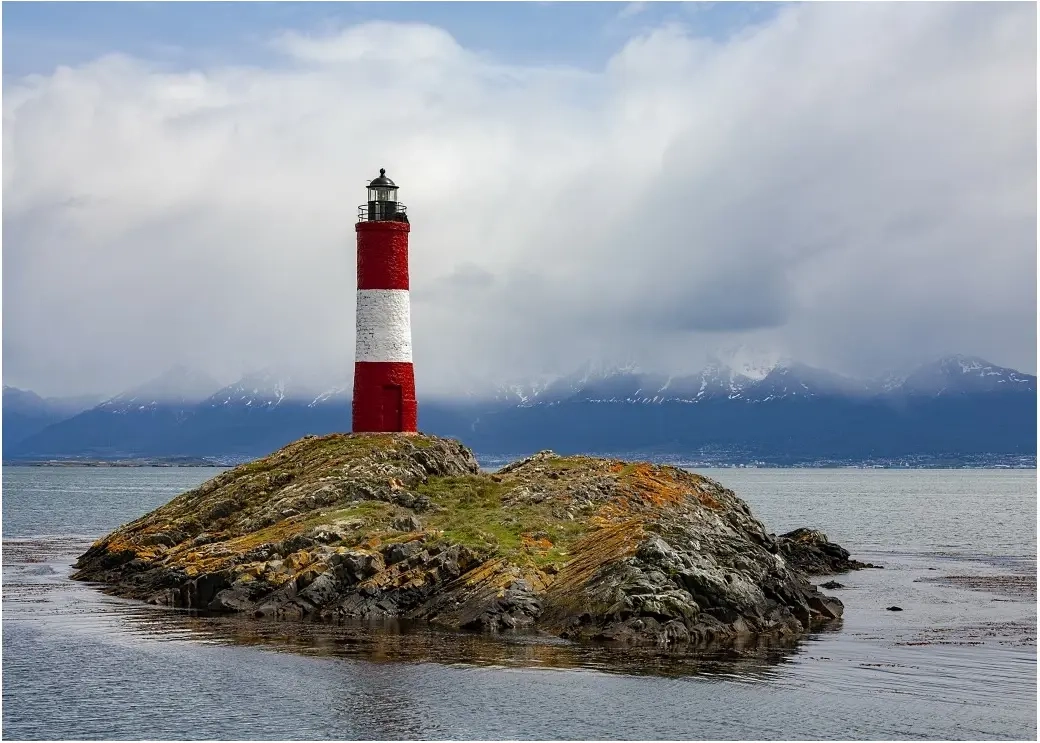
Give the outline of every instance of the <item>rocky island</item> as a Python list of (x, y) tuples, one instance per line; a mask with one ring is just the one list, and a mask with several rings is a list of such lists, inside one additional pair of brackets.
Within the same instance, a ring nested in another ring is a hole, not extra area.
[(101, 583), (106, 592), (159, 605), (254, 616), (324, 620), (398, 618), (425, 621), (449, 628), (494, 631), (529, 628), (565, 638), (638, 644), (695, 645), (760, 634), (794, 637), (842, 614), (842, 602), (820, 593), (807, 576), (867, 567), (821, 533), (804, 528), (778, 537), (769, 533), (740, 498), (716, 482), (671, 466), (541, 452), (491, 473), (482, 473), (472, 452), (457, 441), (422, 435), (335, 434), (301, 439), (264, 458), (233, 468), (97, 541), (77, 562), (74, 579)]

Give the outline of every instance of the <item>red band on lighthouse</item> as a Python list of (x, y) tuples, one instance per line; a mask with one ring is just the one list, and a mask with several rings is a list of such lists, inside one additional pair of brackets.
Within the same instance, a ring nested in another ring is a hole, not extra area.
[(412, 360), (408, 266), (408, 244), (409, 224), (403, 220), (404, 207), (396, 202), (396, 187), (381, 170), (381, 176), (370, 183), (368, 207), (362, 206), (363, 221), (357, 222), (357, 279), (355, 370), (352, 410), (352, 431), (357, 432), (413, 432), (417, 430), (417, 411)]
[(408, 235), (410, 228), (408, 224), (396, 222), (358, 222), (357, 227), (357, 265), (358, 289), (409, 289), (408, 254)]

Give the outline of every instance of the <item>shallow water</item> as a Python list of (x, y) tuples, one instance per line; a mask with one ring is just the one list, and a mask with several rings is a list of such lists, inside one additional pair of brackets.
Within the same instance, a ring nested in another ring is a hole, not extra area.
[(836, 576), (847, 587), (832, 591), (847, 606), (843, 621), (790, 646), (764, 645), (693, 656), (608, 650), (523, 635), (498, 639), (391, 624), (334, 626), (197, 617), (116, 599), (68, 579), (69, 566), (90, 540), (154, 508), (219, 471), (190, 468), (123, 469), (3, 467), (3, 736), (16, 739), (75, 738), (397, 739), (436, 738), (788, 739), (825, 738), (1036, 739), (1036, 471), (699, 470), (737, 491), (774, 533), (809, 525), (883, 568)]

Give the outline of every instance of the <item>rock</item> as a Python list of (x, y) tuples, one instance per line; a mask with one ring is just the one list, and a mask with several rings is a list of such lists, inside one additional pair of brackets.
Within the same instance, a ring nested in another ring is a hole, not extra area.
[(249, 597), (249, 592), (238, 586), (225, 589), (216, 594), (206, 607), (211, 611), (226, 612), (246, 612), (253, 608), (253, 604)]
[(429, 436), (335, 434), (299, 440), (260, 460), (232, 469), (96, 542), (78, 561), (74, 579), (102, 582), (113, 594), (173, 606), (283, 618), (403, 618), (458, 629), (498, 632), (533, 629), (572, 639), (671, 647), (740, 642), (751, 635), (798, 636), (817, 624), (842, 617), (842, 602), (822, 594), (806, 579), (808, 573), (837, 572), (862, 566), (820, 532), (804, 529), (776, 537), (767, 532), (741, 499), (715, 481), (672, 467), (587, 457), (563, 457), (548, 449), (484, 475), (471, 452), (458, 442)]
[(422, 530), (422, 525), (418, 518), (413, 515), (407, 515), (395, 519), (392, 523), (392, 528), (401, 532), (413, 532)]
[(845, 588), (845, 585), (833, 580), (831, 580), (821, 584), (820, 587), (830, 590), (833, 590)]
[(285, 558), (284, 563), (290, 570), (295, 571), (299, 570), (308, 565), (312, 562), (312, 557), (308, 552), (301, 550), (301, 551), (292, 553)]
[(853, 570), (881, 567), (870, 563), (860, 562), (850, 558), (850, 553), (840, 546), (829, 541), (826, 535), (821, 531), (804, 528), (800, 528), (782, 535), (776, 539), (780, 552), (784, 558), (798, 569), (809, 575), (823, 575), (847, 572)]
[(384, 561), (381, 555), (368, 552), (353, 551), (342, 554), (335, 554), (330, 556), (329, 561), (338, 577), (345, 578), (350, 582), (355, 583), (362, 581), (378, 573), (384, 569)]
[(155, 534), (144, 535), (140, 541), (141, 544), (147, 546), (153, 546), (174, 547), (178, 542), (174, 538), (167, 534), (163, 533), (153, 533)]
[(326, 572), (316, 576), (305, 589), (299, 592), (299, 596), (305, 599), (315, 607), (322, 607), (331, 604), (340, 597), (340, 587), (334, 573)]
[(333, 544), (341, 542), (349, 537), (350, 530), (356, 527), (360, 527), (364, 525), (363, 519), (348, 519), (331, 523), (323, 524), (313, 527), (306, 532), (304, 536), (312, 540), (312, 544)]
[(843, 606), (840, 601), (831, 597), (823, 596), (812, 596), (809, 601), (809, 606), (818, 613), (821, 617), (826, 618), (837, 619), (841, 617), (843, 612)]
[(893, 606), (886, 607), (886, 610), (895, 612), (904, 610), (901, 607), (893, 605)]
[(382, 552), (386, 565), (393, 565), (409, 558), (416, 554), (422, 550), (422, 542), (416, 540), (408, 542), (391, 544)]
[(305, 550), (315, 545), (315, 540), (304, 534), (297, 534), (287, 538), (281, 543), (279, 551), (282, 555)]

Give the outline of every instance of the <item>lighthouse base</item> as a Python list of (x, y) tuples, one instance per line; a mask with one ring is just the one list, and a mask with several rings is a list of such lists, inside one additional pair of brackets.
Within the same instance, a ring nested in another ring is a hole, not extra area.
[(417, 405), (415, 397), (413, 364), (404, 362), (357, 362), (355, 368), (352, 408), (352, 431), (357, 433), (402, 432), (417, 432)]

